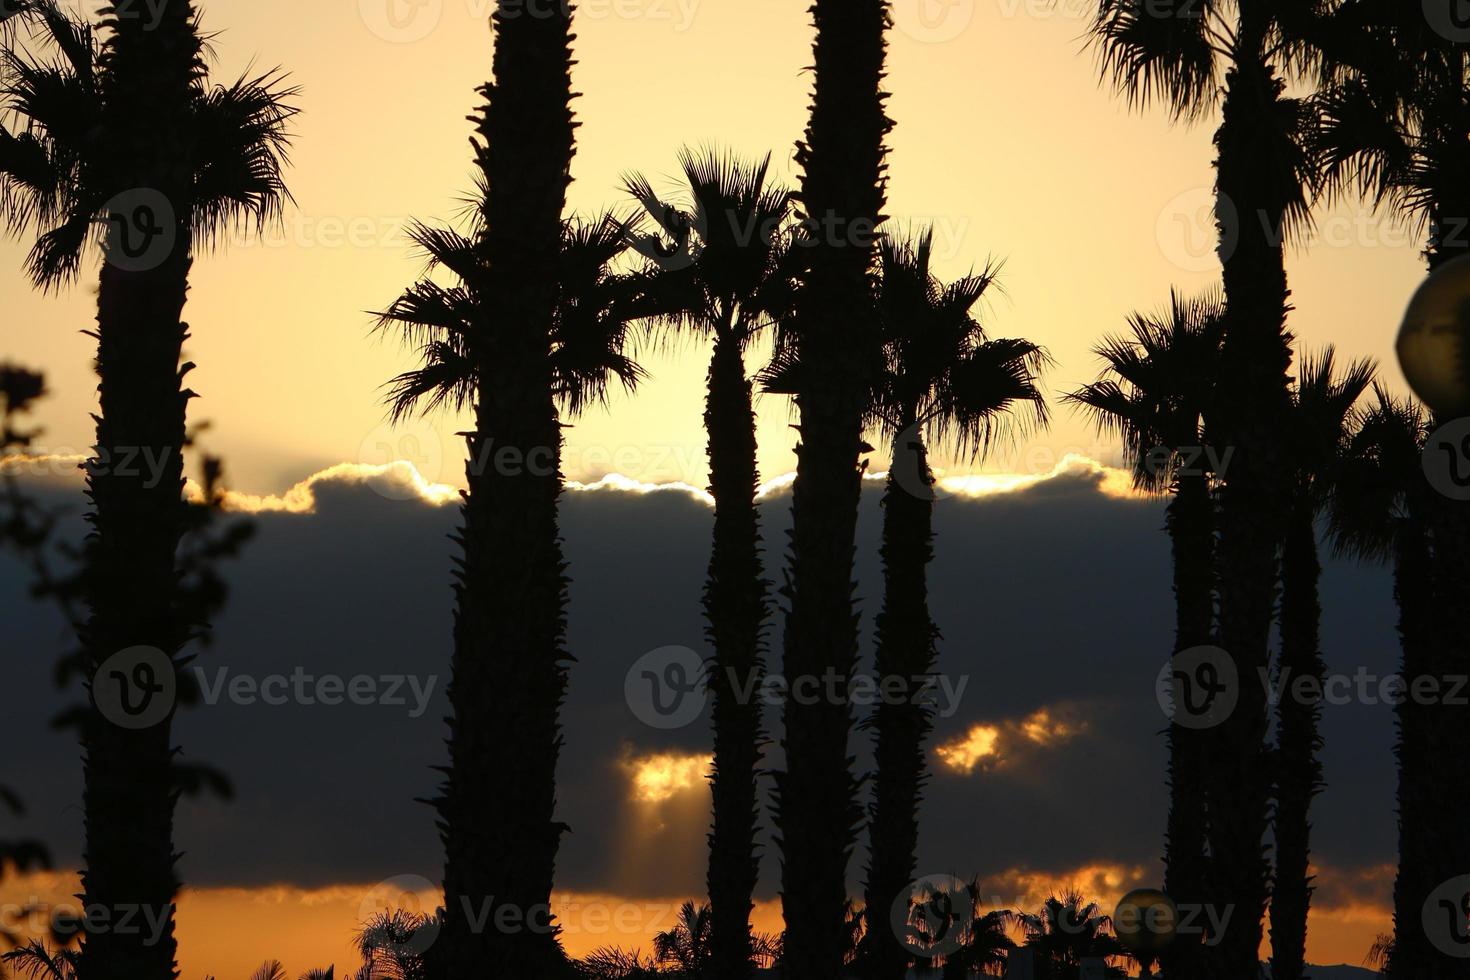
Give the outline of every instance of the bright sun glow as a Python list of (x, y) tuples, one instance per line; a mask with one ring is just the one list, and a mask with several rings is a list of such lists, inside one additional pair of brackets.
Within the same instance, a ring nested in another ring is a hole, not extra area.
[(685, 755), (673, 753), (661, 753), (647, 756), (629, 757), (623, 764), (631, 779), (633, 800), (646, 803), (662, 803), (679, 794), (704, 785), (713, 757), (707, 754)]
[(999, 761), (998, 744), (1001, 734), (999, 729), (990, 725), (975, 725), (963, 738), (937, 746), (936, 752), (944, 764), (952, 770), (966, 774), (972, 773), (981, 762), (987, 759)]

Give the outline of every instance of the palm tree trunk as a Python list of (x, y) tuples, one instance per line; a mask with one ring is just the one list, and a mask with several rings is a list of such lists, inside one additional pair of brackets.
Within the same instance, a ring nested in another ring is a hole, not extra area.
[(480, 375), (475, 430), (470, 436), (457, 594), (447, 778), (436, 804), (445, 852), (446, 955), (450, 977), (494, 975), (511, 980), (540, 980), (553, 974), (563, 958), (549, 911), (555, 861), (564, 826), (555, 820), (555, 772), (561, 745), (559, 717), (570, 658), (564, 650), (566, 583), (558, 524), (561, 436), (551, 385), (550, 343), (563, 210), (573, 148), (570, 78), (570, 7), (553, 3), (533, 17), (507, 1), (495, 14), (494, 82), (485, 87), (478, 160), (488, 187), (483, 244), (491, 269), (484, 331), (471, 339)]
[(1267, 44), (1267, 17), (1259, 5), (1243, 6), (1237, 49), (1248, 53), (1228, 73), (1221, 128), (1216, 139), (1222, 240), (1235, 243), (1222, 254), (1226, 300), (1226, 337), (1223, 345), (1219, 418), (1224, 431), (1223, 445), (1234, 451), (1221, 500), (1221, 528), (1218, 557), (1222, 646), (1234, 660), (1240, 699), (1231, 716), (1202, 739), (1208, 756), (1212, 902), (1234, 910), (1230, 925), (1209, 956), (1209, 971), (1218, 980), (1239, 980), (1257, 975), (1269, 870), (1263, 848), (1269, 790), (1265, 746), (1267, 715), (1263, 673), (1267, 668), (1278, 570), (1277, 551), (1284, 519), (1280, 499), (1284, 461), (1278, 435), (1289, 408), (1287, 377), (1291, 357), (1285, 327), (1288, 294), (1282, 242), (1283, 205), (1270, 134), (1283, 85), (1261, 55)]
[[(139, 646), (153, 647), (176, 662), (192, 626), (180, 617), (176, 552), (186, 522), (182, 465), (187, 395), (180, 389), (179, 356), (186, 328), (179, 322), (186, 291), (186, 258), (153, 273), (128, 273), (106, 266), (101, 277), (98, 318), (100, 411), (97, 427), (97, 455), (87, 470), (93, 532), (87, 550), (86, 592), (90, 613), (81, 638), (91, 673), (116, 652)], [(93, 710), (84, 724), (84, 801), (83, 908), (104, 910), (114, 923), (131, 910), (135, 922), (162, 921), (162, 936), (151, 937), (149, 928), (87, 930), (78, 971), (85, 980), (164, 980), (176, 976), (173, 904), (179, 885), (173, 843), (172, 716), (141, 731), (120, 727)], [(144, 459), (164, 462), (156, 484)], [(128, 698), (141, 697), (141, 691), (129, 689)], [(114, 683), (113, 678), (97, 678), (96, 684)]]
[[(810, 270), (796, 323), (805, 375), (797, 401), (801, 416), (797, 474), (793, 495), (789, 584), (783, 591), (790, 603), (784, 634), (784, 670), (791, 689), (783, 711), (786, 771), (777, 774), (776, 821), (783, 849), (782, 894), (786, 921), (785, 962), (791, 976), (807, 980), (836, 980), (842, 973), (845, 947), (846, 872), (861, 815), (848, 747), (853, 714), (844, 689), (855, 668), (857, 639), (853, 574), (855, 530), (860, 493), (860, 434), (866, 393), (865, 340), (874, 333), (868, 293), (874, 234), (884, 204), (883, 143), (889, 127), (881, 91), (889, 10), (887, 0), (815, 0), (815, 93), (806, 138), (796, 155), (803, 172), (802, 205), (812, 240)], [(825, 693), (829, 683), (839, 686), (836, 698)]]
[[(884, 572), (884, 604), (876, 619), (876, 674), (884, 695), (872, 717), (875, 752), (874, 802), (870, 811), (870, 856), (865, 901), (871, 914), (866, 955), (869, 980), (903, 980), (911, 955), (887, 925), (889, 912), (914, 877), (917, 858), (919, 805), (926, 776), (924, 741), (932, 729), (931, 713), (917, 679), (931, 675), (935, 669), (937, 633), (927, 603), (927, 570), (933, 556), (932, 498), (914, 494), (910, 488), (932, 485), (924, 442), (919, 434), (908, 435), (914, 419), (909, 415), (894, 446), (892, 464), (885, 491), (881, 554)], [(889, 690), (901, 696), (889, 699)]]
[[(1201, 473), (1181, 476), (1168, 510), (1167, 523), (1173, 554), (1176, 613), (1176, 653), (1209, 644), (1213, 637), (1215, 604), (1214, 579), (1215, 525), (1214, 502), (1208, 478)], [(1171, 724), (1168, 732), (1170, 805), (1165, 850), (1165, 891), (1178, 905), (1196, 906), (1204, 901), (1206, 823), (1204, 768), (1200, 760), (1199, 733), (1183, 725)], [(1201, 976), (1200, 936), (1186, 935), (1178, 937), (1160, 956), (1167, 976)]]
[[(178, 666), (180, 651), (198, 627), (191, 610), (182, 608), (176, 553), (188, 517), (182, 494), (186, 412), (191, 393), (183, 390), (180, 356), (188, 328), (181, 322), (190, 265), (190, 152), (180, 134), (187, 134), (196, 46), (191, 3), (170, 4), (150, 30), (136, 19), (119, 18), (110, 41), (107, 103), (125, 171), (119, 184), (158, 192), (172, 204), (175, 216), (157, 215), (172, 236), (170, 253), (151, 269), (127, 269), (104, 263), (99, 284), (97, 323), (99, 392), (95, 455), (86, 468), (92, 509), (84, 582), (88, 613), (80, 638), (89, 680), (108, 657), (130, 647), (153, 647)], [(83, 908), (105, 912), (107, 924), (84, 932), (77, 973), (85, 980), (172, 980), (176, 975), (173, 905), (179, 885), (173, 840), (172, 715), (143, 730), (122, 727), (103, 717), (94, 704), (83, 721), (84, 785)], [(118, 682), (108, 677), (92, 680), (96, 685)]]
[(1321, 573), (1312, 508), (1298, 506), (1284, 545), (1282, 564), (1281, 643), (1275, 835), (1276, 845), (1276, 872), (1270, 912), (1272, 980), (1300, 980), (1304, 975), (1308, 915), (1312, 891), (1310, 872), (1310, 806), (1322, 787), (1320, 692), (1325, 679), (1325, 666), (1321, 656), (1319, 634), (1321, 612), (1319, 589)]
[(752, 386), (746, 375), (740, 340), (726, 332), (717, 337), (710, 370), (705, 422), (708, 433), (712, 494), (715, 499), (714, 537), (704, 598), (708, 636), (715, 652), (709, 679), (714, 730), (713, 815), (707, 882), (711, 914), (711, 957), (717, 980), (746, 980), (752, 969), (750, 916), (758, 869), (755, 835), (758, 812), (756, 771), (762, 739), (760, 699), (752, 695), (760, 689), (767, 596), (762, 566), (759, 520), (754, 497), (758, 484)]
[[(1464, 760), (1463, 739), (1470, 722), (1470, 712), (1465, 705), (1442, 698), (1414, 709), (1422, 715), (1425, 758), (1435, 760), (1435, 768), (1420, 785), (1426, 791), (1424, 839), (1427, 843), (1423, 900), (1434, 889), (1470, 872), (1470, 841), (1454, 816), (1470, 809), (1470, 767)], [(1423, 668), (1437, 680), (1441, 695), (1456, 690), (1460, 679), (1470, 675), (1470, 639), (1464, 627), (1464, 610), (1470, 607), (1470, 505), (1437, 495), (1430, 505), (1429, 519), (1433, 538), (1431, 553), (1431, 593), (1434, 597), (1431, 631)], [(1470, 228), (1464, 223), (1470, 215), (1470, 197), (1459, 187), (1438, 191), (1433, 210), (1434, 235), (1427, 255), (1431, 272), (1470, 252)], [(1426, 958), (1422, 975), (1431, 980), (1470, 979), (1470, 959), (1456, 958), (1433, 945), (1419, 949)], [(1462, 165), (1470, 154), (1452, 138), (1447, 144), (1457, 147), (1454, 165)], [(1460, 372), (1470, 367), (1470, 353), (1458, 351)], [(1435, 418), (1437, 427), (1460, 421), (1442, 415)], [(1416, 927), (1408, 922), (1402, 924), (1405, 930)]]
[[(1396, 706), (1398, 736), (1395, 752), (1398, 763), (1398, 801), (1399, 864), (1394, 886), (1395, 939), (1384, 974), (1397, 978), (1432, 978), (1436, 954), (1422, 926), (1423, 904), (1441, 879), (1435, 877), (1446, 815), (1434, 786), (1440, 761), (1431, 754), (1429, 723), (1431, 708), (1406, 695)], [(1401, 677), (1411, 690), (1416, 678), (1431, 674), (1433, 658), (1431, 562), (1428, 539), (1421, 529), (1412, 527), (1400, 533), (1395, 560), (1395, 593), (1399, 609), (1399, 630), (1402, 646)]]

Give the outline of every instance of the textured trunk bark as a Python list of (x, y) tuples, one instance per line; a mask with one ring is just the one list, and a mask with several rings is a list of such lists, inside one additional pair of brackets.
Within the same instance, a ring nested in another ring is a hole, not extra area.
[(1281, 642), (1275, 833), (1276, 869), (1270, 914), (1272, 980), (1301, 980), (1304, 974), (1308, 915), (1313, 889), (1310, 874), (1310, 806), (1322, 787), (1320, 694), (1326, 671), (1320, 651), (1319, 629), (1321, 613), (1319, 590), (1321, 573), (1313, 514), (1308, 506), (1295, 512), (1283, 549), (1282, 569)]
[(1240, 698), (1231, 716), (1201, 739), (1209, 758), (1210, 870), (1211, 901), (1234, 910), (1229, 927), (1207, 956), (1207, 971), (1218, 980), (1241, 980), (1257, 975), (1269, 873), (1264, 847), (1269, 789), (1266, 760), (1267, 707), (1262, 672), (1267, 669), (1278, 572), (1277, 553), (1283, 526), (1281, 479), (1285, 464), (1279, 434), (1290, 405), (1287, 378), (1291, 357), (1285, 326), (1288, 295), (1282, 241), (1283, 212), (1271, 147), (1274, 109), (1283, 85), (1258, 52), (1266, 50), (1268, 17), (1259, 3), (1243, 8), (1237, 50), (1244, 52), (1228, 74), (1221, 127), (1216, 137), (1220, 224), (1228, 231), (1222, 256), (1226, 302), (1226, 335), (1223, 347), (1219, 414), (1226, 448), (1235, 450), (1221, 497), (1219, 560), (1221, 644), (1235, 662)]
[[(80, 638), (89, 676), (113, 654), (133, 646), (154, 647), (177, 665), (181, 649), (199, 626), (181, 605), (176, 553), (186, 521), (182, 461), (189, 394), (181, 388), (180, 353), (188, 328), (181, 323), (190, 267), (191, 151), (188, 140), (197, 41), (191, 3), (171, 3), (148, 29), (136, 19), (118, 18), (105, 55), (108, 61), (104, 114), (124, 171), (115, 175), (121, 188), (163, 196), (175, 212), (150, 215), (170, 238), (143, 263), (105, 264), (100, 277), (97, 315), (99, 394), (95, 454), (86, 471), (92, 505), (84, 584), (88, 615)], [(173, 904), (179, 886), (173, 840), (172, 715), (146, 729), (123, 728), (93, 709), (83, 723), (84, 775), (83, 907), (106, 916), (97, 927), (85, 925), (78, 971), (83, 980), (171, 980), (176, 976)], [(92, 684), (123, 683), (111, 676), (94, 678)], [(135, 686), (126, 694), (130, 700), (142, 694)]]
[(746, 374), (739, 340), (725, 334), (717, 338), (710, 368), (705, 422), (708, 434), (712, 494), (715, 499), (714, 537), (703, 602), (714, 654), (709, 677), (714, 731), (713, 814), (707, 881), (711, 912), (711, 959), (717, 980), (744, 980), (752, 971), (750, 917), (758, 870), (755, 836), (758, 811), (756, 770), (763, 738), (760, 699), (747, 696), (743, 701), (737, 691), (759, 691), (767, 599), (762, 563), (758, 512), (754, 497), (758, 484), (752, 388)]
[[(1208, 478), (1203, 475), (1182, 475), (1168, 509), (1167, 524), (1173, 555), (1176, 614), (1176, 653), (1212, 643), (1214, 633), (1215, 600), (1214, 583), (1215, 522), (1214, 503)], [(1205, 901), (1205, 846), (1206, 838), (1205, 781), (1199, 746), (1200, 734), (1185, 726), (1171, 724), (1168, 732), (1170, 805), (1165, 848), (1165, 892), (1179, 905), (1195, 906)], [(1167, 976), (1201, 976), (1201, 935), (1179, 935), (1160, 956)]]
[[(1395, 978), (1436, 978), (1433, 965), (1435, 953), (1422, 926), (1422, 907), (1437, 883), (1433, 873), (1443, 832), (1444, 812), (1435, 787), (1436, 759), (1431, 755), (1428, 707), (1404, 696), (1396, 706), (1398, 737), (1395, 752), (1398, 762), (1398, 836), (1400, 860), (1394, 887), (1395, 940), (1385, 973)], [(1430, 675), (1433, 663), (1431, 559), (1427, 537), (1420, 528), (1402, 531), (1395, 556), (1395, 593), (1399, 609), (1399, 630), (1402, 646), (1401, 677), (1411, 690), (1415, 678)]]
[[(875, 911), (874, 922), (887, 924), (890, 911), (914, 877), (917, 856), (919, 807), (926, 776), (924, 741), (932, 729), (932, 709), (921, 700), (923, 689), (915, 679), (929, 676), (935, 670), (937, 633), (927, 603), (927, 570), (933, 556), (932, 497), (920, 497), (912, 491), (933, 482), (922, 437), (913, 434), (911, 444), (895, 444), (885, 493), (881, 555), (883, 563), (884, 603), (876, 619), (876, 670), (881, 690), (900, 693), (901, 701), (883, 697), (872, 717), (875, 753), (874, 802), (870, 811), (870, 859), (865, 897), (866, 907)], [(912, 955), (890, 928), (869, 929), (866, 956), (869, 980), (903, 980)], [(910, 414), (902, 431), (907, 433), (914, 419)]]
[[(810, 270), (796, 325), (806, 372), (797, 401), (801, 416), (797, 474), (793, 495), (787, 618), (784, 635), (784, 672), (793, 689), (783, 707), (786, 770), (776, 776), (776, 822), (783, 853), (782, 894), (786, 924), (784, 969), (803, 980), (834, 980), (842, 974), (846, 947), (847, 869), (861, 815), (849, 751), (852, 712), (844, 689), (855, 667), (857, 641), (853, 573), (855, 528), (860, 494), (860, 429), (866, 391), (866, 347), (874, 332), (868, 292), (874, 232), (884, 204), (883, 143), (889, 127), (881, 91), (889, 10), (887, 0), (815, 0), (815, 93), (806, 138), (796, 155), (803, 172), (801, 202), (812, 238)], [(831, 683), (839, 689), (835, 698), (824, 693)]]
[(553, 3), (531, 17), (515, 3), (504, 1), (495, 16), (494, 81), (485, 87), (478, 162), (489, 183), (484, 244), (491, 270), (483, 331), (473, 339), (480, 376), (475, 431), (470, 437), (451, 680), (450, 761), (437, 812), (445, 853), (445, 953), (450, 976), (539, 980), (555, 974), (564, 959), (549, 909), (556, 856), (565, 826), (555, 820), (555, 772), (562, 742), (559, 719), (571, 658), (564, 649), (566, 582), (557, 518), (561, 485), (561, 431), (552, 394), (550, 353), (562, 216), (573, 148), (570, 78), (570, 7)]

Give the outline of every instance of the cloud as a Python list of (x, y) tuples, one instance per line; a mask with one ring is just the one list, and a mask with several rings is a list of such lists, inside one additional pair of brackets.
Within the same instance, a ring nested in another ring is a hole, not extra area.
[[(459, 518), (448, 494), (427, 492), (402, 469), (346, 465), (318, 473), (279, 497), (232, 497), (258, 523), (258, 536), (228, 573), (232, 596), (199, 665), (235, 676), (406, 677), (433, 695), (420, 718), (400, 704), (237, 704), (227, 697), (182, 712), (175, 734), (187, 760), (219, 765), (237, 785), (234, 802), (184, 801), (177, 832), (185, 880), (201, 888), (320, 888), (405, 874), (438, 881), (442, 860), (430, 810), (414, 800), (433, 796), (442, 762), (452, 604), (449, 536)], [(969, 681), (952, 717), (937, 719), (934, 746), (964, 744), (978, 726), (993, 726), (1004, 765), (961, 774), (935, 761), (923, 809), (919, 873), (1002, 875), (1095, 867), (1142, 869), (1139, 883), (1158, 883), (1165, 812), (1163, 717), (1155, 700), (1155, 677), (1172, 644), (1173, 612), (1162, 504), (1133, 496), (1117, 471), (1073, 461), (1043, 479), (939, 500), (930, 606), (941, 630), (940, 671)], [(572, 578), (568, 646), (576, 658), (564, 715), (566, 742), (558, 784), (559, 816), (571, 825), (558, 862), (559, 885), (569, 890), (639, 897), (701, 894), (708, 794), (693, 774), (711, 750), (707, 714), (686, 728), (663, 732), (644, 725), (624, 701), (624, 674), (641, 655), (672, 644), (707, 653), (700, 604), (712, 514), (700, 492), (609, 479), (565, 495), (561, 524)], [(23, 747), (0, 760), (0, 783), (22, 787), (31, 808), (18, 830), (45, 837), (64, 866), (77, 863), (81, 834), (79, 754), (70, 737), (49, 730), (48, 719), (67, 701), (51, 687), (51, 665), (70, 641), (57, 617), (25, 596), (23, 568), (0, 555), (0, 607), (10, 659), (10, 722)], [(1386, 704), (1326, 708), (1325, 790), (1315, 813), (1315, 851), (1325, 895), (1394, 860), (1392, 713)], [(1329, 562), (1324, 581), (1324, 648), (1332, 671), (1390, 673), (1398, 659), (1391, 585), (1384, 571)], [(857, 595), (868, 670), (872, 617), (879, 604), (880, 483), (869, 480), (860, 514)], [(789, 519), (790, 482), (772, 481), (762, 499), (768, 578), (779, 580)], [(627, 759), (685, 760), (649, 784), (661, 803), (636, 800)], [(776, 896), (780, 871), (768, 819), (762, 816), (760, 899)], [(858, 730), (853, 743), (859, 772), (871, 768), (870, 735)], [(772, 618), (770, 664), (779, 669), (779, 627)], [(780, 742), (772, 740), (761, 765), (780, 768)], [(75, 517), (82, 504), (73, 481), (63, 496)], [(852, 865), (855, 891), (866, 862), (860, 845)], [(779, 738), (779, 712), (767, 709), (766, 727)]]

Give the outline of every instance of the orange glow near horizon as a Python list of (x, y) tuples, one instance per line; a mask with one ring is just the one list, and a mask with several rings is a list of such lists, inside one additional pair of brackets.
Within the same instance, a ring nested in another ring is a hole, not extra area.
[[(360, 961), (353, 941), (357, 928), (374, 911), (382, 885), (344, 884), (312, 889), (281, 885), (246, 888), (185, 888), (180, 897), (177, 918), (180, 975), (185, 980), (245, 978), (266, 960), (280, 959), (290, 977), (335, 964), (339, 975), (355, 970)], [(583, 957), (600, 947), (614, 946), (651, 952), (653, 935), (674, 926), (680, 904), (694, 896), (623, 896), (600, 892), (558, 892), (553, 899), (553, 912), (562, 930), (561, 941), (569, 956)], [(987, 878), (988, 890), (997, 894), (983, 896), (984, 906), (1035, 908), (1049, 895), (1077, 886), (1107, 914), (1126, 891), (1147, 881), (1146, 869), (1103, 863), (1060, 874), (1015, 870)], [(1355, 896), (1332, 906), (1319, 900), (1311, 912), (1308, 961), (1320, 965), (1361, 965), (1376, 934), (1392, 930), (1387, 894), (1375, 897)], [(78, 884), (75, 874), (56, 872), (10, 877), (0, 887), (7, 916), (0, 924), (31, 936), (40, 933), (18, 910), (29, 904), (75, 909)], [(757, 900), (751, 923), (757, 932), (780, 933), (783, 923), (780, 899)], [(438, 901), (436, 894), (420, 896), (421, 908)]]

